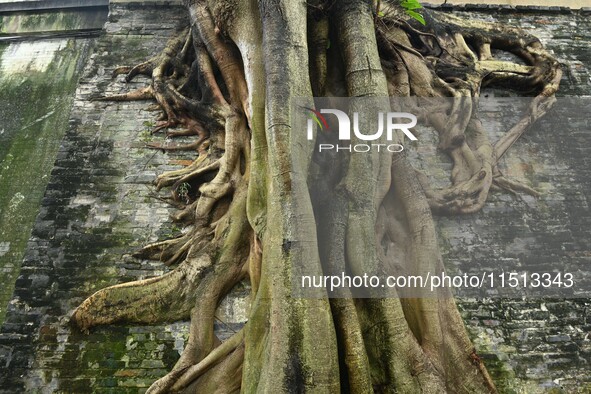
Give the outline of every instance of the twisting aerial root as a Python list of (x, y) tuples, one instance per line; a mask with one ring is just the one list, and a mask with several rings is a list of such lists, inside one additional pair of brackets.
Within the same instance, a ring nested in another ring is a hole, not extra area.
[[(453, 161), (452, 186), (443, 190), (432, 190), (425, 178), (420, 176), (432, 209), (439, 214), (459, 214), (476, 212), (484, 206), (490, 188), (494, 185), (504, 189), (516, 190), (536, 195), (531, 188), (505, 179), (497, 169), (497, 163), (511, 145), (527, 130), (529, 126), (546, 113), (552, 105), (562, 74), (559, 64), (542, 46), (538, 39), (521, 30), (504, 26), (463, 19), (447, 14), (427, 13), (427, 26), (414, 27), (400, 16), (400, 10), (383, 5), (384, 17), (377, 33), (382, 53), (389, 56), (382, 61), (389, 79), (389, 90), (392, 95), (408, 94), (421, 97), (455, 97), (450, 102), (451, 108), (425, 109), (425, 118), (439, 133), (439, 148), (448, 154)], [(477, 118), (477, 100), (483, 87), (506, 87), (529, 93), (534, 92), (538, 95), (532, 102), (520, 121), (493, 145), (485, 129)], [(495, 51), (506, 51), (518, 57), (526, 65), (505, 61), (495, 60), (491, 54)], [(400, 92), (400, 86), (406, 87), (406, 91)], [(403, 72), (396, 72), (402, 66)]]
[[(97, 325), (121, 322), (148, 324), (191, 319), (189, 341), (173, 370), (150, 386), (149, 393), (182, 392), (289, 392), (293, 391), (352, 392), (495, 392), (494, 386), (468, 338), (452, 298), (437, 299), (293, 299), (290, 292), (292, 267), (300, 258), (315, 263), (319, 274), (329, 267), (345, 272), (386, 262), (399, 273), (415, 274), (443, 271), (431, 214), (464, 214), (478, 211), (485, 203), (491, 188), (536, 194), (532, 188), (504, 178), (497, 163), (513, 143), (550, 108), (561, 77), (558, 63), (536, 39), (521, 30), (425, 11), (426, 27), (408, 17), (397, 1), (378, 1), (377, 6), (361, 0), (295, 2), (290, 0), (232, 1), (186, 0), (192, 26), (175, 33), (160, 55), (134, 67), (119, 67), (113, 72), (129, 82), (140, 74), (150, 79), (149, 86), (101, 100), (155, 100), (152, 108), (161, 111), (154, 133), (165, 129), (168, 137), (196, 137), (192, 143), (181, 145), (152, 144), (148, 147), (163, 150), (194, 150), (198, 156), (191, 165), (159, 175), (155, 182), (156, 189), (171, 188), (173, 199), (185, 206), (173, 219), (188, 224), (182, 236), (145, 246), (134, 257), (161, 261), (173, 269), (161, 277), (109, 287), (92, 295), (75, 310), (71, 319), (84, 331)], [(425, 176), (415, 171), (404, 156), (356, 157), (317, 164), (328, 177), (316, 183), (323, 189), (308, 191), (307, 180), (312, 154), (291, 127), (290, 99), (315, 95), (452, 97), (438, 109), (417, 106), (416, 111), (439, 132), (439, 148), (453, 160), (450, 188), (433, 190)], [(483, 87), (510, 87), (536, 96), (523, 117), (494, 145), (477, 116), (477, 100)], [(250, 319), (245, 328), (222, 344), (214, 334), (214, 315), (220, 301), (247, 276), (252, 290)], [(523, 64), (497, 60), (493, 55), (497, 49), (515, 54)], [(310, 246), (308, 255), (291, 245), (295, 233)], [(310, 192), (323, 196), (312, 204)]]

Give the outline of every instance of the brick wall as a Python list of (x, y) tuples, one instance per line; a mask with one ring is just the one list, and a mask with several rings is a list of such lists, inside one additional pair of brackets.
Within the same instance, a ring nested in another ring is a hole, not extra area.
[[(0, 336), (0, 392), (141, 392), (155, 379), (163, 375), (176, 361), (187, 337), (187, 323), (148, 327), (119, 326), (94, 329), (86, 336), (68, 326), (68, 316), (82, 299), (104, 286), (161, 274), (167, 269), (158, 263), (133, 260), (128, 254), (148, 242), (161, 239), (178, 231), (167, 219), (172, 207), (153, 196), (149, 186), (155, 175), (178, 166), (178, 160), (189, 157), (146, 150), (143, 143), (157, 138), (148, 134), (155, 115), (147, 111), (145, 103), (90, 102), (92, 97), (142, 86), (146, 81), (139, 78), (128, 86), (109, 76), (115, 66), (140, 62), (161, 49), (172, 30), (185, 20), (182, 9), (174, 7), (154, 7), (113, 4), (105, 35), (97, 39), (77, 91), (68, 130), (63, 141), (41, 207)], [(551, 192), (538, 203), (495, 194), (483, 212), (466, 218), (447, 218), (438, 220), (445, 257), (451, 268), (466, 271), (495, 265), (499, 250), (517, 257), (561, 251), (563, 244), (581, 245), (572, 251), (585, 260), (591, 253), (582, 239), (589, 239), (590, 218), (586, 197), (589, 193), (587, 148), (591, 138), (583, 132), (566, 145), (559, 133), (530, 134), (505, 158), (505, 165), (519, 177), (523, 162), (534, 160), (536, 181), (555, 185)], [(460, 299), (465, 319), (479, 351), (505, 392), (534, 392), (547, 388), (572, 392), (590, 389), (589, 300)], [(463, 14), (473, 18), (497, 19), (532, 29), (565, 63), (563, 95), (582, 95), (591, 93), (588, 46), (591, 42), (591, 21), (584, 14), (496, 12)], [(239, 292), (221, 306), (218, 332), (223, 336), (239, 327), (245, 316), (245, 293)], [(544, 241), (556, 231), (556, 225), (565, 238), (552, 243)], [(542, 204), (553, 208), (539, 211)], [(530, 238), (536, 242), (515, 242)], [(551, 220), (562, 212), (562, 219)], [(543, 252), (531, 248), (545, 247)]]

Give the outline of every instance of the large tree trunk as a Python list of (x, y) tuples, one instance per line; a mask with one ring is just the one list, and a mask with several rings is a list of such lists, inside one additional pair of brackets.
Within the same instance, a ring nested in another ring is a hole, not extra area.
[[(136, 257), (159, 260), (176, 268), (164, 276), (103, 289), (82, 302), (71, 318), (82, 329), (119, 322), (149, 324), (191, 318), (190, 337), (182, 356), (169, 374), (154, 383), (148, 392), (343, 392), (458, 393), (495, 392), (494, 385), (472, 346), (452, 298), (442, 290), (438, 297), (422, 298), (299, 298), (292, 295), (294, 265), (306, 260), (310, 275), (321, 275), (328, 266), (346, 269), (371, 268), (394, 253), (402, 257), (406, 273), (442, 272), (443, 267), (431, 214), (468, 214), (482, 208), (491, 187), (534, 193), (532, 189), (503, 178), (495, 163), (530, 124), (547, 111), (561, 76), (557, 62), (544, 50), (537, 39), (517, 29), (471, 21), (423, 10), (426, 26), (414, 20), (395, 0), (371, 2), (359, 0), (317, 1), (272, 0), (186, 0), (192, 26), (176, 33), (162, 53), (136, 67), (115, 70), (130, 80), (140, 73), (153, 78), (149, 88), (104, 99), (116, 100), (155, 99), (163, 114), (155, 131), (166, 129), (169, 135), (196, 135), (194, 144), (174, 148), (197, 150), (197, 160), (186, 168), (161, 175), (156, 181), (157, 188), (172, 187), (173, 197), (185, 207), (174, 219), (190, 226), (183, 236), (144, 247)], [(482, 86), (507, 86), (536, 95), (525, 117), (493, 146), (470, 104), (447, 109), (457, 120), (452, 128), (438, 112), (423, 115), (439, 132), (440, 146), (453, 160), (452, 187), (434, 191), (423, 176), (414, 170), (404, 154), (359, 154), (335, 163), (312, 163), (313, 145), (305, 142), (305, 133), (291, 128), (294, 115), (293, 99), (320, 96), (383, 97), (391, 96), (478, 97)], [(249, 278), (252, 289), (250, 318), (243, 330), (221, 344), (213, 332), (215, 307), (244, 278)], [(323, 185), (325, 198), (311, 201), (308, 181), (314, 165), (331, 179)], [(509, 51), (523, 60), (522, 65), (493, 59), (493, 49)]]

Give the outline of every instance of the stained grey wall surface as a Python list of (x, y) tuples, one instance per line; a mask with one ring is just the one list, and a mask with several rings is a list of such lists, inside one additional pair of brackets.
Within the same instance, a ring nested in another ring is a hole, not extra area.
[[(84, 7), (48, 11), (49, 6), (55, 7), (57, 2), (43, 2), (43, 12), (36, 12), (34, 5), (41, 2), (30, 1), (25, 4), (14, 2), (0, 4), (0, 284), (0, 325), (3, 321), (7, 304), (13, 292), (15, 280), (19, 272), (24, 250), (39, 208), (60, 143), (65, 133), (79, 77), (87, 59), (92, 38), (105, 24), (108, 8), (92, 6), (88, 1)], [(3, 12), (8, 7), (12, 7), (10, 12)]]

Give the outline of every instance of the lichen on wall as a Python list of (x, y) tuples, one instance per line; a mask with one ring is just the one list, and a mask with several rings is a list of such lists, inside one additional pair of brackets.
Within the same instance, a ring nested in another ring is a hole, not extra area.
[(26, 41), (1, 44), (0, 65), (0, 276), (0, 281), (3, 285), (0, 294), (0, 325), (4, 319), (7, 303), (12, 294), (13, 285), (20, 268), (25, 246), (38, 210), (61, 139), (65, 131), (76, 85), (88, 44), (87, 40), (65, 39), (30, 41)]

